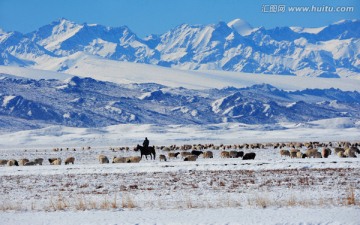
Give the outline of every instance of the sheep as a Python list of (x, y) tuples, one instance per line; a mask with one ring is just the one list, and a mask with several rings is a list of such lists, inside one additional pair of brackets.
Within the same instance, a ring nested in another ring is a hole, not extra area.
[(357, 157), (355, 153), (356, 152), (355, 149), (351, 148), (349, 148), (345, 150), (344, 155), (348, 157), (355, 158)]
[(237, 156), (237, 151), (229, 151), (229, 157), (232, 158), (236, 158)]
[(7, 166), (19, 166), (18, 161), (13, 159), (8, 161), (7, 162)]
[(240, 152), (236, 151), (230, 151), (229, 153), (229, 157), (232, 158), (236, 158), (243, 157), (244, 153), (243, 151), (238, 151)]
[(127, 162), (127, 158), (125, 157), (118, 157), (114, 156), (112, 162), (113, 163), (126, 163)]
[(24, 158), (19, 160), (19, 165), (23, 166), (28, 162), (30, 162), (28, 159)]
[(99, 154), (98, 159), (101, 165), (102, 164), (109, 163), (109, 159), (104, 155), (100, 155)]
[(243, 160), (254, 160), (256, 155), (254, 152), (249, 152), (251, 153), (247, 153), (243, 156)]
[(7, 165), (8, 160), (0, 160), (0, 165), (5, 166), (3, 165)]
[(37, 158), (33, 161), (37, 164), (40, 165), (42, 165), (44, 159), (42, 158)]
[(165, 147), (161, 149), (164, 151), (168, 151), (172, 150), (168, 147)]
[(61, 165), (62, 160), (60, 159), (62, 158), (55, 158), (55, 160), (54, 160), (49, 164), (54, 165)]
[(166, 156), (162, 154), (160, 154), (159, 157), (160, 161), (167, 161)]
[(341, 158), (346, 158), (346, 156), (343, 151), (340, 151), (336, 154)]
[(315, 158), (322, 158), (322, 154), (321, 153), (317, 151), (314, 157)]
[(296, 157), (299, 158), (303, 158), (303, 156), (304, 154), (299, 151), (296, 153)]
[(141, 157), (139, 156), (135, 156), (131, 157), (128, 157), (127, 159), (127, 163), (139, 163), (141, 161)]
[(186, 157), (185, 157), (184, 161), (196, 161), (198, 157), (197, 155), (190, 155)]
[(292, 148), (290, 151), (290, 157), (292, 153), (293, 155), (295, 152), (295, 156), (293, 157), (296, 157), (298, 151), (299, 153), (300, 151), (300, 149), (298, 149)]
[(340, 152), (345, 152), (345, 149), (343, 148), (338, 147), (334, 148), (335, 155), (336, 154), (338, 154)]
[(244, 152), (243, 151), (239, 151), (238, 153), (237, 151), (237, 157), (235, 158), (240, 158), (244, 156)]
[(177, 156), (181, 153), (179, 152), (173, 153), (169, 152), (168, 155), (169, 160), (171, 158), (177, 158)]
[(31, 166), (36, 165), (38, 164), (34, 161), (31, 161), (27, 162), (23, 165), (26, 166)]
[(203, 154), (203, 151), (193, 150), (192, 149), (191, 154), (193, 155), (200, 156), (198, 155)]
[(48, 160), (50, 164), (53, 164), (51, 163), (59, 158), (49, 158)]
[(67, 165), (71, 163), (74, 164), (75, 158), (73, 157), (69, 157), (64, 161), (65, 165)]
[(316, 157), (318, 153), (316, 152), (318, 152), (317, 149), (308, 149), (306, 152), (307, 157), (311, 158), (311, 157), (315, 158)]
[(289, 156), (290, 158), (290, 152), (287, 150), (282, 150), (284, 149), (280, 150), (280, 154), (281, 158), (283, 156)]
[(323, 158), (328, 158), (329, 155), (331, 155), (331, 150), (328, 148), (323, 148), (321, 154)]
[(203, 158), (213, 158), (213, 152), (211, 151), (206, 151), (205, 153), (204, 151)]
[(296, 158), (297, 156), (297, 152), (301, 151), (297, 149), (291, 149), (290, 152), (290, 157), (292, 158)]
[(189, 152), (181, 152), (181, 154), (182, 158), (186, 158), (188, 156), (193, 155)]
[(360, 154), (360, 150), (355, 146), (353, 146), (349, 149), (353, 149), (351, 150), (357, 153)]
[(221, 158), (230, 158), (230, 153), (227, 151), (222, 151), (220, 154)]

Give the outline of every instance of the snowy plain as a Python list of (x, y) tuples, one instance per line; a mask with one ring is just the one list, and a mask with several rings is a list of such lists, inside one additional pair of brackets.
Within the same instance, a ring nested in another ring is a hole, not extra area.
[[(281, 158), (279, 150), (272, 147), (243, 150), (257, 152), (256, 160), (244, 162), (240, 159), (221, 159), (219, 150), (214, 150), (214, 159), (199, 158), (197, 162), (183, 162), (180, 157), (166, 162), (143, 160), (138, 164), (115, 164), (103, 165), (98, 163), (97, 156), (103, 154), (109, 157), (140, 155), (132, 150), (146, 135), (151, 141), (151, 145), (162, 146), (189, 144), (229, 144), (319, 141), (324, 143), (342, 141), (359, 142), (360, 123), (349, 118), (337, 118), (296, 124), (284, 123), (269, 125), (251, 125), (235, 123), (200, 125), (177, 125), (159, 126), (151, 124), (136, 125), (125, 124), (99, 128), (80, 128), (53, 126), (40, 129), (0, 134), (0, 159), (43, 158), (60, 157), (64, 159), (72, 155), (76, 158), (75, 165), (50, 166), (47, 160), (43, 166), (25, 167), (0, 167), (1, 203), (0, 224), (360, 224), (359, 190), (360, 178), (360, 158), (340, 158), (333, 154), (327, 159), (299, 159)], [(333, 87), (353, 91), (360, 91), (360, 81), (355, 79), (333, 79), (255, 75), (214, 71), (198, 72), (169, 69), (159, 67), (84, 58), (73, 70), (72, 74), (120, 83), (151, 82), (197, 89), (232, 86), (243, 87), (258, 83), (268, 83), (286, 90), (296, 90), (314, 87), (321, 88)], [(0, 73), (37, 79), (66, 79), (72, 75), (26, 68), (0, 67)], [(346, 204), (352, 189), (356, 205)], [(130, 151), (108, 149), (122, 146), (130, 146)], [(67, 148), (71, 149), (54, 152), (52, 148)], [(167, 155), (167, 151), (157, 150), (157, 154)], [(91, 146), (91, 150), (81, 150), (87, 146)]]

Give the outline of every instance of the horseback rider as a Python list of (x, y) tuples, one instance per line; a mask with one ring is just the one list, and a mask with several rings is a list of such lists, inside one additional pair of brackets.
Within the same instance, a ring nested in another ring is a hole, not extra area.
[(143, 146), (146, 150), (147, 149), (149, 145), (149, 141), (146, 136), (145, 139), (143, 142)]

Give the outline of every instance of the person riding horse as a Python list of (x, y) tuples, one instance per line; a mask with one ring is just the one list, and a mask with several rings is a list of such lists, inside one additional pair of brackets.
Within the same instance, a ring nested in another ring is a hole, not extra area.
[(144, 142), (143, 140), (143, 145), (144, 149), (148, 149), (149, 145), (149, 141), (146, 136)]

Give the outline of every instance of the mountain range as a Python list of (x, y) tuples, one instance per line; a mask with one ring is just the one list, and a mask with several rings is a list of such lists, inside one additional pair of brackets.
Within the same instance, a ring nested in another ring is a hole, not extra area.
[(34, 129), (55, 125), (92, 128), (129, 123), (133, 124), (182, 125), (200, 124), (198, 125), (232, 122), (252, 124), (274, 124), (284, 122), (301, 123), (323, 119), (346, 117), (352, 119), (356, 124), (360, 117), (360, 93), (356, 91), (345, 91), (338, 89), (309, 89), (294, 91), (285, 91), (268, 84), (259, 84), (244, 88), (226, 87), (228, 88), (195, 90), (179, 87), (175, 88), (153, 83), (131, 84), (122, 84), (100, 81), (90, 78), (71, 77), (65, 80), (47, 79), (36, 80), (0, 74), (0, 131), (4, 132)]
[(25, 34), (18, 32), (7, 32), (0, 30), (0, 65), (8, 65), (34, 68), (66, 72), (74, 67), (76, 61), (81, 59), (84, 55), (93, 55), (97, 57), (113, 60), (150, 64), (187, 70), (219, 70), (255, 73), (320, 77), (331, 78), (360, 76), (360, 20), (345, 20), (319, 28), (279, 27), (268, 29), (261, 27), (255, 28), (239, 18), (228, 23), (223, 22), (207, 25), (194, 25), (182, 24), (161, 35), (150, 35), (144, 38), (140, 38), (126, 26), (112, 28), (95, 24), (79, 24), (62, 18), (42, 27), (35, 31)]

